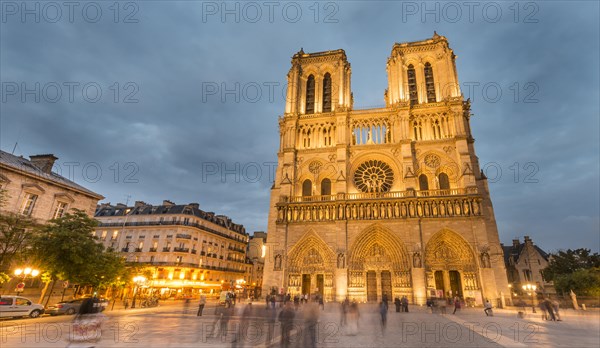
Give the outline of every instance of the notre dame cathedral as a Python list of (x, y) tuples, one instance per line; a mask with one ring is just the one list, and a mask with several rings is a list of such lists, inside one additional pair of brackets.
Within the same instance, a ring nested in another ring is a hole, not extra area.
[(406, 295), (412, 303), (423, 304), (428, 297), (460, 297), (473, 304), (481, 304), (485, 299), (507, 301), (510, 296), (498, 233), (486, 178), (480, 171), (470, 127), (470, 103), (462, 96), (456, 70), (455, 56), (445, 37), (435, 34), (432, 38), (422, 41), (394, 44), (387, 65), (388, 87), (384, 94), (386, 107), (371, 109), (354, 109), (351, 88), (351, 67), (343, 50), (312, 53), (298, 52), (292, 57), (284, 116), (279, 117), (280, 143), (275, 181), (271, 193), (263, 292), (275, 291), (296, 294), (320, 294), (330, 301), (348, 298), (359, 301), (380, 301), (385, 293), (390, 299)]

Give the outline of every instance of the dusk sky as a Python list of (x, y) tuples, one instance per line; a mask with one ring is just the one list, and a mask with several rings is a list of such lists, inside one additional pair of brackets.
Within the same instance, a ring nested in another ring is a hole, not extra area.
[(584, 247), (599, 251), (600, 169), (600, 70), (599, 5), (598, 1), (482, 2), (403, 2), (399, 1), (243, 2), (160, 1), (130, 2), (74, 2), (71, 8), (61, 2), (1, 1), (0, 76), (2, 87), (0, 149), (22, 156), (51, 153), (59, 157), (55, 171), (106, 197), (108, 203), (143, 201), (159, 205), (164, 198), (180, 204), (198, 202), (203, 210), (226, 214), (250, 231), (266, 230), (271, 181), (279, 144), (277, 117), (284, 113), (286, 78), (292, 56), (302, 48), (306, 53), (344, 48), (352, 68), (352, 89), (355, 109), (384, 106), (384, 92), (387, 87), (386, 62), (394, 43), (428, 39), (436, 31), (447, 38), (456, 55), (457, 71), (463, 94), (472, 101), (472, 131), (480, 164), (488, 176), (501, 242), (510, 245), (512, 238), (530, 235), (535, 243), (547, 251)]

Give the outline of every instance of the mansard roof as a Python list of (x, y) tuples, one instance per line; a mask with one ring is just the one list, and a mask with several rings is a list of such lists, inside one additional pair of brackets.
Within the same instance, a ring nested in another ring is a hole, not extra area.
[(49, 182), (61, 186), (65, 186), (71, 189), (100, 200), (104, 198), (103, 196), (88, 189), (54, 172), (45, 172), (35, 165), (29, 160), (21, 156), (16, 156), (4, 151), (0, 150), (0, 166), (24, 175), (32, 176), (40, 180)]
[(127, 206), (123, 204), (118, 204), (115, 206), (108, 204), (100, 204), (97, 209), (95, 214), (95, 218), (120, 216), (151, 215), (155, 216), (168, 214), (191, 215), (204, 220), (221, 226), (227, 229), (246, 236), (244, 225), (233, 223), (231, 219), (223, 215), (217, 215), (212, 212), (206, 212), (198, 208), (197, 204), (178, 205), (174, 204), (166, 204), (154, 206), (147, 204), (141, 204), (134, 206)]

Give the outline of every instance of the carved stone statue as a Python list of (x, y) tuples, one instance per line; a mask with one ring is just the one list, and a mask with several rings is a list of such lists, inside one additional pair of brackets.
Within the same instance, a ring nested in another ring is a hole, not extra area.
[(338, 269), (342, 269), (345, 268), (345, 255), (342, 253), (340, 253), (339, 255), (338, 253), (337, 264)]
[(487, 252), (483, 252), (481, 255), (481, 263), (483, 268), (491, 268), (490, 258), (488, 253)]
[(275, 259), (274, 270), (281, 270), (282, 258), (282, 256), (278, 254), (278, 255), (275, 256)]
[(421, 256), (419, 252), (415, 252), (413, 255), (413, 267), (416, 268), (421, 268), (422, 266), (421, 260)]

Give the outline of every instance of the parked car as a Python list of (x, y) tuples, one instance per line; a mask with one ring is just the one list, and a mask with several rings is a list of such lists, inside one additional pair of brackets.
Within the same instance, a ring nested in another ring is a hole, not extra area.
[(53, 316), (56, 315), (60, 315), (64, 314), (68, 315), (72, 315), (77, 313), (84, 299), (84, 298), (67, 301), (62, 301), (52, 306), (50, 306), (46, 309), (46, 313), (47, 313)]
[[(66, 301), (62, 301), (52, 306), (49, 306), (45, 312), (53, 316), (56, 315), (64, 315), (62, 314), (71, 315), (76, 314), (79, 310), (83, 302), (87, 297)], [(94, 304), (95, 307), (100, 307), (100, 311), (104, 311), (108, 306), (108, 300), (103, 298), (96, 298), (96, 302)]]
[(17, 296), (2, 295), (0, 298), (0, 317), (4, 318), (9, 317), (23, 317), (28, 316), (32, 318), (36, 318), (44, 313), (44, 306), (40, 304), (36, 304), (32, 301), (25, 297)]

